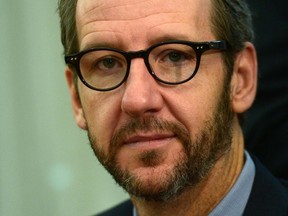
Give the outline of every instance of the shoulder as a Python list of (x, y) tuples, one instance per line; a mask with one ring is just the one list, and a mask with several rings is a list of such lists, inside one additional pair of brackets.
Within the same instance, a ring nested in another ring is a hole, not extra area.
[(253, 156), (252, 157), (255, 164), (256, 170), (255, 177), (251, 193), (244, 213), (245, 216), (252, 215), (262, 215), (273, 216), (284, 215), (282, 216), (288, 215), (288, 183), (284, 181), (281, 181), (274, 177), (261, 163), (258, 159)]
[(133, 216), (133, 205), (131, 201), (129, 200), (128, 200), (121, 203), (116, 206), (112, 207), (112, 208), (105, 211), (94, 216), (117, 216), (122, 215), (129, 216)]

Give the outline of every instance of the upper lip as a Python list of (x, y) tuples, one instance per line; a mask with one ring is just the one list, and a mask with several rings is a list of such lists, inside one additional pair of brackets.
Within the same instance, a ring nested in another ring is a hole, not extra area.
[(128, 137), (124, 140), (123, 144), (129, 144), (141, 142), (146, 142), (156, 140), (158, 140), (172, 138), (175, 136), (173, 133), (160, 133), (155, 134), (149, 133), (144, 133), (140, 134), (136, 134)]

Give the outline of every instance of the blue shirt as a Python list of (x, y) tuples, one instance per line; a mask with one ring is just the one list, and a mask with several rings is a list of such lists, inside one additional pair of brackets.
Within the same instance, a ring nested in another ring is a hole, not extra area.
[[(209, 216), (242, 216), (249, 198), (254, 180), (255, 174), (255, 166), (248, 152), (245, 152), (245, 158), (246, 160), (243, 168), (238, 178), (233, 186), (228, 193), (216, 207), (210, 212)], [(137, 213), (135, 208), (134, 207), (133, 214), (135, 216), (137, 216)]]

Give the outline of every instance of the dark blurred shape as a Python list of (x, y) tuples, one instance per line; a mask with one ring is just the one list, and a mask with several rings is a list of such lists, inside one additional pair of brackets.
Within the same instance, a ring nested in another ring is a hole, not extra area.
[(247, 149), (258, 157), (272, 172), (277, 177), (288, 179), (288, 9), (288, 0), (282, 0), (272, 1), (270, 0), (248, 0), (254, 17), (255, 35), (256, 35), (255, 42), (258, 54), (259, 66), (259, 82), (258, 91), (255, 103), (251, 109), (247, 114), (244, 128), (246, 136), (246, 143)]

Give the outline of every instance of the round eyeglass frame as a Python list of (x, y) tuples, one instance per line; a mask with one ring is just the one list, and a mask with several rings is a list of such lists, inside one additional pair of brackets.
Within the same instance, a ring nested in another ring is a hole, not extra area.
[[(77, 75), (84, 85), (93, 90), (100, 91), (109, 91), (117, 88), (123, 84), (127, 79), (129, 75), (131, 63), (132, 59), (137, 58), (143, 58), (147, 69), (154, 79), (162, 83), (170, 85), (176, 85), (184, 83), (190, 80), (197, 74), (201, 61), (201, 57), (203, 53), (209, 50), (215, 50), (224, 51), (228, 49), (227, 42), (223, 40), (219, 40), (203, 42), (197, 42), (178, 40), (171, 40), (173, 41), (168, 41), (155, 44), (145, 50), (124, 52), (126, 51), (118, 49), (103, 47), (92, 48), (73, 54), (69, 55), (65, 55), (64, 59), (67, 65), (72, 65), (76, 70)], [(195, 51), (196, 55), (196, 65), (194, 70), (189, 77), (184, 80), (177, 82), (170, 82), (160, 79), (153, 71), (150, 65), (149, 60), (149, 56), (152, 50), (160, 46), (167, 45), (169, 44), (178, 44), (187, 45), (191, 47)], [(88, 83), (87, 82), (82, 75), (80, 67), (80, 63), (81, 59), (84, 55), (94, 51), (111, 51), (116, 52), (124, 56), (127, 62), (127, 69), (124, 77), (121, 82), (114, 86), (107, 88), (102, 88), (100, 89), (93, 86)]]

